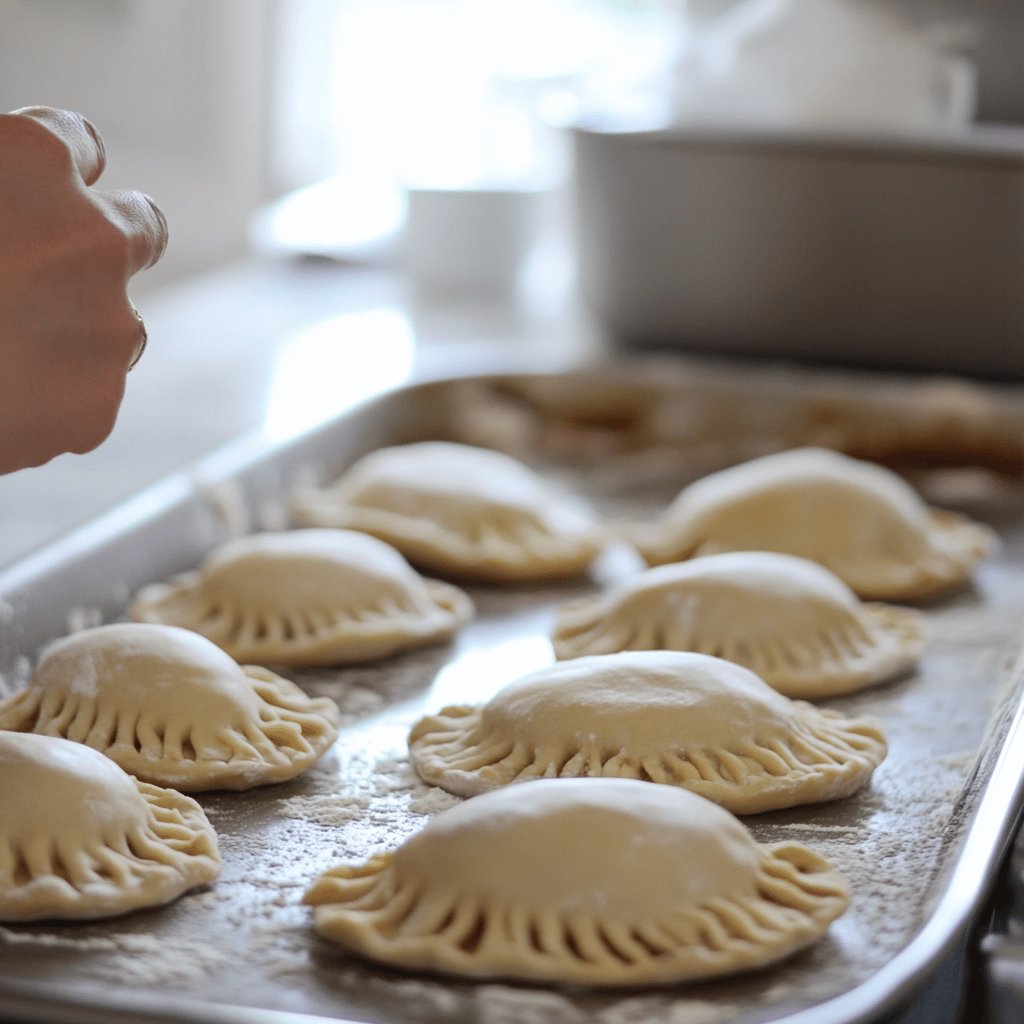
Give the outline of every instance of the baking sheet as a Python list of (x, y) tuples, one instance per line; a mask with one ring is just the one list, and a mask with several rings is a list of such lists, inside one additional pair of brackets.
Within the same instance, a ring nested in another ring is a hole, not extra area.
[(116, 619), (137, 586), (193, 567), (208, 549), (233, 535), (287, 524), (286, 497), (296, 484), (331, 480), (358, 456), (380, 445), (444, 438), (501, 448), (537, 467), (558, 487), (585, 496), (606, 519), (630, 520), (655, 515), (689, 479), (759, 453), (805, 443), (824, 443), (901, 468), (935, 504), (958, 508), (998, 529), (1003, 548), (977, 571), (972, 587), (924, 608), (933, 640), (917, 674), (830, 704), (846, 712), (874, 714), (884, 722), (891, 750), (868, 789), (844, 801), (744, 818), (759, 841), (800, 840), (823, 852), (851, 881), (854, 903), (821, 942), (782, 965), (751, 975), (685, 987), (605, 993), (436, 980), (361, 963), (315, 936), (300, 896), (320, 870), (398, 843), (456, 798), (418, 782), (405, 757), (406, 729), (421, 714), (452, 702), (484, 700), (504, 683), (553, 659), (547, 637), (557, 605), (638, 568), (629, 550), (612, 549), (587, 581), (549, 587), (468, 587), (479, 615), (452, 644), (396, 657), (377, 666), (287, 673), (310, 692), (336, 698), (346, 723), (335, 749), (305, 778), (250, 793), (199, 795), (221, 839), (224, 868), (221, 880), (166, 907), (107, 922), (0, 926), (0, 1016), (28, 1020), (279, 1021), (312, 1017), (374, 1021), (697, 1024), (874, 1021), (897, 1006), (959, 941), (985, 893), (1010, 831), (1022, 784), (1019, 650), (1024, 611), (1024, 399), (1013, 390), (952, 382), (862, 377), (695, 362), (635, 361), (571, 372), (443, 378), (390, 393), (285, 446), (249, 439), (0, 576), (0, 685), (7, 692), (23, 684), (41, 644), (72, 629)]

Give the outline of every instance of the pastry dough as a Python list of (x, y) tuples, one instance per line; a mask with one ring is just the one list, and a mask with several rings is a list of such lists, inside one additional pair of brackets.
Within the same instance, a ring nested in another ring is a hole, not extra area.
[(446, 974), (600, 986), (674, 983), (740, 972), (775, 962), (818, 939), (849, 904), (846, 882), (821, 856), (800, 843), (758, 844), (739, 821), (714, 804), (681, 790), (616, 779), (534, 781), (526, 790), (501, 790), (444, 810), (394, 852), (377, 854), (360, 866), (342, 866), (322, 874), (306, 895), (318, 933), (360, 954), (385, 963)]
[(500, 786), (545, 777), (612, 777), (637, 779), (687, 788), (741, 815), (845, 797), (864, 785), (887, 752), (885, 737), (873, 720), (849, 718), (779, 694), (748, 669), (722, 659), (689, 652), (639, 651), (578, 658), (530, 673), (505, 687), (483, 706), (451, 706), (418, 721), (409, 734), (412, 764), (423, 779), (459, 796), (471, 796)]
[(966, 581), (975, 564), (989, 552), (995, 540), (991, 530), (952, 512), (930, 509), (904, 480), (885, 468), (824, 449), (804, 447), (770, 455), (706, 476), (683, 489), (659, 522), (632, 538), (650, 565), (684, 560), (696, 555), (739, 550), (768, 550), (793, 554), (819, 562), (837, 574), (863, 599), (900, 601), (923, 598)]
[(129, 610), (133, 619), (183, 626), (207, 636), (240, 662), (304, 665), (337, 665), (377, 660), (402, 650), (445, 641), (474, 614), (469, 596), (449, 584), (420, 577), (393, 547), (364, 533), (344, 530), (309, 529), (256, 535), (230, 542), (213, 552), (198, 571), (142, 589)]
[(874, 603), (862, 603), (846, 584), (823, 566), (803, 558), (770, 552), (731, 552), (651, 568), (596, 596), (568, 603), (559, 608), (552, 640), (558, 658), (648, 649), (688, 650), (718, 656), (746, 666), (786, 696), (816, 699), (850, 693), (910, 670), (924, 648), (924, 620), (916, 610)]
[(9, 922), (61, 918), (101, 918), (168, 903), (188, 890), (216, 879), (221, 871), (216, 834), (196, 801), (175, 791), (136, 781), (106, 757), (89, 747), (54, 737), (3, 731), (0, 740), (0, 920)]
[(189, 791), (248, 788), (289, 779), (310, 768), (337, 737), (340, 717), (336, 703), (328, 698), (310, 698), (293, 683), (263, 668), (239, 665), (204, 636), (176, 627), (155, 624), (121, 623), (84, 630), (58, 641), (45, 652), (28, 686), (0, 703), (0, 728), (54, 735), (90, 745), (142, 780)]
[(600, 551), (590, 518), (582, 510), (555, 496), (542, 479), (522, 463), (498, 451), (447, 442), (422, 442), (377, 450), (357, 462), (330, 489), (297, 491), (293, 499), (293, 514), (302, 524), (354, 528), (372, 534), (392, 544), (422, 571), (492, 582), (517, 582), (555, 579), (582, 573)]

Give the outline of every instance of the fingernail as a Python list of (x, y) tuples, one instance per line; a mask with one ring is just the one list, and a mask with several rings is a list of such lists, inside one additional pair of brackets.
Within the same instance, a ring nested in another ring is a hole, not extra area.
[(160, 239), (161, 243), (159, 248), (154, 255), (148, 266), (155, 264), (163, 255), (167, 247), (169, 236), (169, 230), (166, 217), (159, 205), (148, 195), (143, 192), (143, 196), (150, 207), (159, 224)]
[(106, 166), (106, 158), (105, 145), (100, 134), (90, 120), (82, 115), (78, 115), (87, 131), (95, 144), (98, 159), (96, 176), (98, 177), (104, 170)]

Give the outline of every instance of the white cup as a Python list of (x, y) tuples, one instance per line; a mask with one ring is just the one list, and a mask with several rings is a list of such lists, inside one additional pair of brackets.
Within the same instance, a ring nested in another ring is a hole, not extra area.
[(537, 236), (537, 210), (543, 192), (539, 189), (482, 186), (462, 188), (408, 187), (407, 192), (407, 216), (404, 237), (404, 262), (406, 273), (416, 289), (426, 292), (485, 298), (512, 294), (517, 288), (520, 272)]

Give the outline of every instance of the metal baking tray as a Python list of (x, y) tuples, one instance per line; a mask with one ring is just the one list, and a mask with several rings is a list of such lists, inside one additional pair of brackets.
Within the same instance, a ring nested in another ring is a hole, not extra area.
[[(891, 1019), (949, 973), (980, 912), (1016, 824), (1024, 777), (1020, 653), (1024, 601), (1024, 393), (948, 380), (858, 376), (770, 366), (640, 358), (581, 366), (572, 372), (530, 371), (435, 377), (382, 394), (286, 444), (249, 437), (0, 574), (0, 692), (22, 686), (42, 645), (78, 627), (119, 619), (136, 587), (194, 567), (209, 549), (234, 535), (287, 525), (287, 497), (296, 485), (332, 479), (360, 455), (379, 446), (445, 438), (500, 448), (536, 467), (557, 486), (583, 495), (609, 520), (654, 516), (690, 478), (761, 453), (802, 444), (824, 444), (904, 470), (931, 503), (959, 509), (997, 528), (1002, 549), (978, 569), (971, 587), (924, 608), (933, 639), (919, 671), (911, 676), (832, 703), (846, 712), (875, 714), (885, 725), (892, 749), (868, 788), (848, 800), (745, 818), (758, 840), (803, 840), (831, 858), (853, 884), (853, 905), (821, 942), (779, 966), (731, 979), (667, 989), (607, 992), (442, 980), (363, 963), (316, 937), (300, 896), (321, 869), (396, 844), (454, 799), (417, 781), (404, 755), (407, 726), (422, 713), (454, 700), (483, 700), (506, 681), (553, 659), (547, 636), (557, 606), (634, 567), (626, 551), (611, 552), (589, 580), (539, 587), (469, 587), (479, 615), (450, 645), (399, 656), (375, 666), (288, 673), (309, 691), (335, 697), (346, 722), (336, 747), (306, 777), (262, 790), (199, 796), (220, 836), (225, 868), (220, 881), (167, 907), (97, 923), (49, 923), (0, 927), (0, 1019), (29, 1022), (205, 1022), (209, 1024), (297, 1024), (329, 1019), (371, 1022), (598, 1024), (861, 1024)], [(955, 1009), (955, 998), (944, 997), (930, 1022)]]

